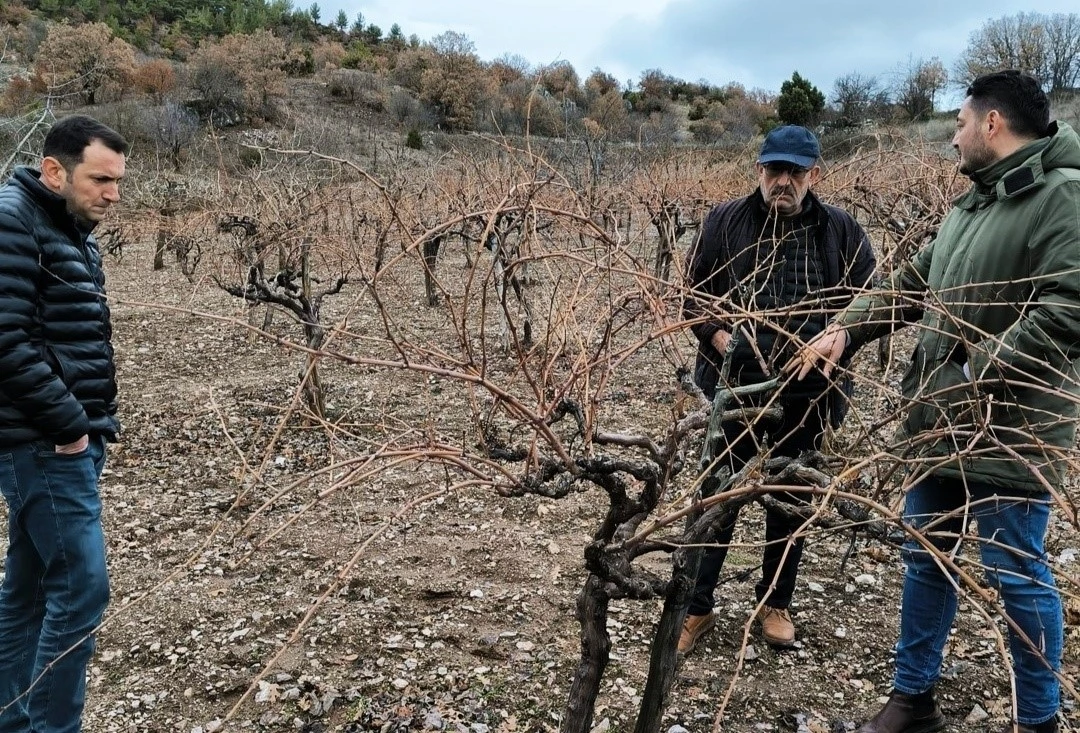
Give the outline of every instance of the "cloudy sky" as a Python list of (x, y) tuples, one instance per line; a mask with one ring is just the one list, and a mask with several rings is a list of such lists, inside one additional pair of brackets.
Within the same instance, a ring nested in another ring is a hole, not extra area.
[[(1023, 12), (1078, 12), (1077, 0), (985, 0), (979, 4), (953, 0), (827, 0), (818, 3), (748, 0), (382, 0), (322, 0), (322, 22), (332, 21), (343, 8), (352, 22), (358, 12), (385, 32), (397, 22), (406, 36), (415, 34), (425, 41), (449, 29), (464, 34), (474, 42), (480, 59), (492, 60), (508, 53), (520, 55), (535, 66), (563, 60), (571, 62), (583, 80), (597, 66), (625, 83), (638, 80), (643, 70), (654, 69), (688, 81), (703, 79), (720, 86), (731, 81), (776, 92), (795, 69), (828, 95), (836, 78), (856, 71), (888, 82), (913, 59), (939, 57), (950, 71), (973, 31), (991, 19)], [(297, 0), (294, 7), (306, 7), (305, 0)]]

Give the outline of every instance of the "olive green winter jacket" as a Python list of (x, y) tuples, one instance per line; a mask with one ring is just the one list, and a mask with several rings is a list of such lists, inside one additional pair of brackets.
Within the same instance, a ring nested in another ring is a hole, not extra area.
[(1074, 444), (1080, 390), (1080, 138), (1070, 126), (1052, 123), (1050, 134), (973, 175), (973, 187), (956, 200), (934, 240), (881, 287), (855, 300), (836, 320), (846, 326), (854, 347), (887, 333), (897, 322), (919, 320), (921, 326), (912, 362), (902, 382), (905, 405), (896, 448), (903, 456), (924, 461), (915, 470), (1033, 492), (1060, 485)]

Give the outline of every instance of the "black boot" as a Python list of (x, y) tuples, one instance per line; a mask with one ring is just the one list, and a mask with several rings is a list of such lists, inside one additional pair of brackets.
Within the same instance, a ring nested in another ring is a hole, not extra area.
[(944, 729), (945, 719), (934, 698), (933, 687), (931, 689), (917, 695), (910, 695), (894, 691), (885, 705), (873, 718), (862, 726), (856, 733), (935, 733)]
[(1056, 716), (1049, 720), (1039, 724), (1035, 725), (1017, 724), (1015, 730), (1012, 723), (1007, 724), (1000, 733), (1031, 733), (1058, 733), (1057, 719)]

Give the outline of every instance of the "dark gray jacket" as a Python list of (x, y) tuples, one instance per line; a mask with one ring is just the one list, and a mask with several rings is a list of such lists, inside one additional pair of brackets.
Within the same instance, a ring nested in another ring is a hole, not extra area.
[[(699, 342), (695, 380), (710, 397), (715, 388), (722, 356), (712, 347), (711, 338), (720, 327), (730, 331), (731, 325), (720, 316), (707, 317), (724, 309), (722, 302), (724, 298), (739, 299), (738, 287), (755, 269), (761, 242), (770, 235), (767, 213), (761, 193), (756, 190), (751, 195), (723, 203), (713, 208), (705, 219), (688, 258), (687, 277), (691, 292), (683, 301), (684, 318), (701, 319), (691, 327)], [(813, 308), (822, 311), (821, 328), (831, 315), (848, 305), (856, 293), (872, 284), (876, 263), (870, 243), (862, 227), (844, 210), (822, 203), (812, 192), (807, 192), (807, 206), (813, 217), (813, 238), (819, 258), (815, 263), (825, 286), (821, 292), (809, 294)], [(734, 353), (733, 375), (741, 373), (739, 361), (756, 359), (754, 350), (744, 345)], [(815, 333), (801, 332), (800, 337), (807, 341)], [(766, 347), (757, 350), (767, 354), (774, 349)], [(794, 386), (801, 389), (810, 386), (808, 382)], [(818, 393), (826, 385), (814, 383)], [(740, 303), (740, 307), (753, 307), (748, 303)]]
[(69, 444), (85, 434), (102, 434), (112, 441), (120, 430), (116, 415), (116, 387), (109, 306), (106, 301), (101, 256), (89, 229), (68, 212), (65, 200), (41, 184), (38, 171), (20, 167), (0, 190), (0, 446), (12, 446), (40, 439), (57, 444)]

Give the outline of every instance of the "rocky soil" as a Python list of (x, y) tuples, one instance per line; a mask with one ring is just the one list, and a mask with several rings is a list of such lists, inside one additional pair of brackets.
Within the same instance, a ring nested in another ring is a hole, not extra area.
[[(330, 409), (341, 416), (339, 433), (280, 418), (295, 396), (300, 357), (264, 339), (251, 339), (242, 327), (243, 307), (207, 282), (192, 286), (173, 268), (153, 273), (145, 244), (108, 263), (123, 404), (124, 441), (112, 450), (102, 484), (114, 595), (92, 667), (85, 729), (93, 733), (159, 731), (449, 731), (473, 733), (556, 730), (579, 652), (573, 602), (582, 582), (582, 548), (597, 525), (606, 498), (592, 490), (563, 500), (502, 498), (488, 491), (448, 488), (454, 479), (430, 465), (383, 463), (361, 480), (338, 487), (330, 467), (389, 428), (453, 420), (469, 406), (431, 379), (365, 368), (329, 367)], [(664, 730), (710, 731), (722, 709), (721, 731), (852, 731), (889, 690), (901, 568), (896, 550), (845, 534), (811, 536), (793, 609), (800, 639), (795, 650), (777, 653), (748, 628), (762, 532), (760, 508), (748, 507), (725, 573), (718, 627), (681, 667)], [(1010, 693), (994, 623), (965, 603), (949, 646), (941, 698), (953, 732), (979, 733), (1005, 721)], [(597, 732), (631, 730), (659, 605), (619, 602), (612, 612), (613, 655), (595, 722)], [(675, 393), (669, 366), (635, 362), (614, 414), (629, 422), (669, 414)], [(1049, 545), (1071, 594), (1065, 675), (1080, 678), (1080, 551), (1076, 531), (1057, 519)], [(421, 330), (446, 328), (446, 313), (422, 306), (419, 285), (413, 300), (400, 303)], [(338, 307), (356, 333), (379, 333), (376, 315), (358, 298)], [(1067, 699), (1065, 730), (1080, 730), (1077, 700)]]

